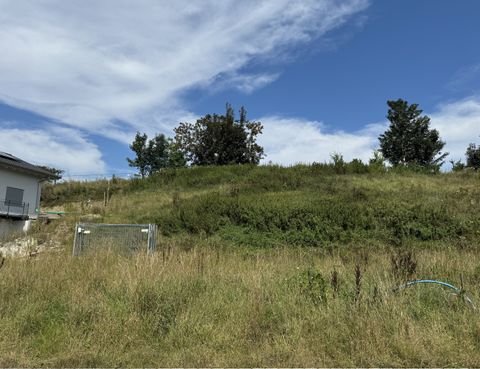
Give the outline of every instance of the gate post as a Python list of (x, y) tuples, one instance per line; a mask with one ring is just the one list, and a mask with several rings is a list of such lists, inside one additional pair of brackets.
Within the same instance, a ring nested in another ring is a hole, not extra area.
[(83, 235), (82, 224), (80, 223), (76, 223), (75, 227), (75, 231), (73, 245), (73, 256), (77, 256), (79, 255), (81, 250), (80, 250), (82, 243), (83, 239)]
[(149, 224), (148, 227), (148, 238), (147, 242), (148, 246), (147, 252), (150, 254), (154, 252), (156, 247), (156, 224)]

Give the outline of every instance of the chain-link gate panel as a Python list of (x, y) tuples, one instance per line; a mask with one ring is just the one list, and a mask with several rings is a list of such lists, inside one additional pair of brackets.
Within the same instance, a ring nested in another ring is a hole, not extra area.
[(89, 250), (110, 248), (122, 252), (133, 252), (145, 250), (150, 253), (156, 250), (156, 242), (157, 226), (154, 224), (109, 224), (83, 223), (77, 223), (75, 229), (75, 233), (73, 249), (73, 255), (75, 256)]

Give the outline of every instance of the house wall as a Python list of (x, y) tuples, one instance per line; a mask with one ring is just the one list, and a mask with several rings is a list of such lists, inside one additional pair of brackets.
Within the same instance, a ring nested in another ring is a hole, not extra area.
[(0, 201), (4, 201), (6, 196), (6, 187), (12, 187), (22, 189), (24, 190), (23, 202), (28, 203), (29, 207), (28, 213), (30, 217), (35, 218), (37, 215), (36, 210), (39, 206), (40, 192), (41, 186), (38, 178), (30, 175), (2, 168), (0, 168)]

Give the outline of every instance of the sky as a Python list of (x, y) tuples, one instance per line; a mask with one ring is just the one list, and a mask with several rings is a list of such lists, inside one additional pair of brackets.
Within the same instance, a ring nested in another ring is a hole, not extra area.
[(171, 137), (178, 122), (191, 122), (208, 113), (223, 113), (227, 101), (237, 109), (245, 105), (249, 119), (262, 122), (264, 130), (258, 141), (264, 148), (266, 156), (263, 162), (285, 165), (329, 161), (332, 153), (341, 153), (347, 161), (358, 157), (366, 162), (378, 146), (378, 136), (388, 129), (386, 100), (401, 98), (418, 105), (431, 119), (431, 127), (438, 130), (451, 160), (463, 160), (466, 148), (470, 142), (480, 143), (480, 48), (476, 47), (480, 33), (480, 1), (474, 0), (221, 0), (135, 0), (0, 0), (0, 149), (33, 163), (64, 169), (66, 178), (90, 178), (113, 175), (126, 176), (134, 172), (125, 159), (134, 155), (128, 147), (138, 130), (152, 136), (160, 132)]

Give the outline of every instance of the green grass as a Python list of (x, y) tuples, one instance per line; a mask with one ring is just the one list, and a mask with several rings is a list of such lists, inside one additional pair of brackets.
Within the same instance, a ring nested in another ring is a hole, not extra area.
[[(475, 366), (480, 361), (478, 312), (437, 286), (418, 286), (396, 294), (391, 289), (402, 281), (396, 279), (390, 260), (391, 253), (365, 250), (324, 253), (314, 249), (287, 248), (258, 251), (223, 247), (220, 240), (203, 241), (184, 239), (168, 243), (165, 250), (152, 257), (143, 255), (127, 258), (107, 252), (72, 258), (62, 253), (45, 255), (38, 259), (9, 260), (0, 272), (0, 315), (0, 366), (291, 366)], [(447, 249), (440, 251), (418, 251), (415, 257), (417, 264), (416, 277), (438, 278), (458, 285), (462, 274), (465, 285), (474, 301), (480, 301), (476, 287), (480, 281), (480, 255), (476, 252)], [(360, 287), (355, 284), (355, 271), (357, 264), (361, 272)], [(338, 276), (337, 288), (332, 287), (331, 277), (334, 269)], [(186, 246), (190, 242), (196, 244), (190, 249)]]
[(384, 244), (398, 246), (414, 243), (434, 244), (438, 241), (446, 241), (458, 245), (470, 244), (479, 238), (480, 214), (480, 197), (479, 176), (475, 173), (430, 175), (410, 173), (374, 173), (335, 175), (313, 166), (298, 166), (289, 168), (236, 166), (220, 168), (196, 168), (165, 172), (148, 179), (124, 183), (124, 188), (113, 195), (109, 204), (103, 211), (104, 221), (111, 222), (158, 223), (163, 235), (170, 236), (185, 233), (210, 236), (219, 235), (225, 242), (258, 247), (296, 246), (329, 247), (355, 243)]
[[(480, 249), (480, 178), (476, 172), (430, 175), (405, 171), (387, 171), (358, 165), (353, 166), (315, 165), (286, 168), (242, 166), (170, 170), (144, 180), (122, 181), (68, 182), (46, 190), (43, 204), (70, 212), (63, 221), (37, 226), (32, 235), (44, 241), (58, 240), (65, 249), (26, 259), (8, 259), (0, 270), (0, 366), (137, 366), (311, 366), (476, 366), (480, 361), (480, 323), (477, 311), (439, 286), (418, 286), (396, 293), (391, 290), (408, 279), (431, 278), (462, 285), (480, 309)], [(70, 256), (74, 222), (90, 218), (99, 222), (126, 223), (158, 223), (161, 231), (157, 252), (152, 258), (142, 254), (127, 257), (105, 250), (75, 258)], [(111, 199), (103, 208), (103, 196), (108, 188)]]

